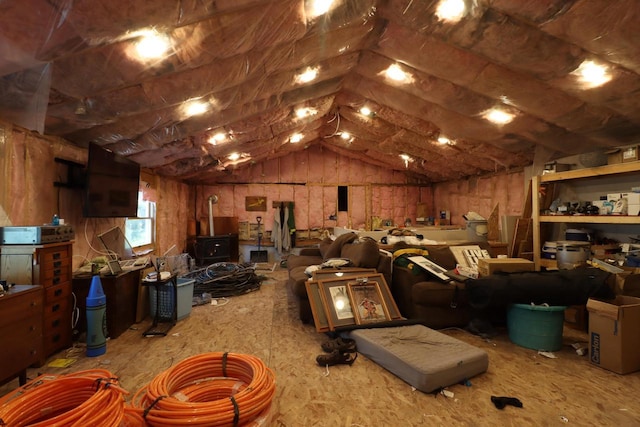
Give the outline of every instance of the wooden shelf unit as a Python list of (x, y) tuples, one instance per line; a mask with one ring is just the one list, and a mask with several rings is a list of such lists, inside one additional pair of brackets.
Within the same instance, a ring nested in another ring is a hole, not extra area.
[(541, 234), (541, 224), (550, 223), (609, 224), (619, 224), (640, 225), (640, 216), (612, 215), (540, 215), (541, 207), (538, 192), (542, 184), (549, 183), (560, 184), (577, 180), (591, 180), (606, 177), (637, 175), (640, 180), (640, 161), (624, 163), (546, 174), (532, 177), (532, 207), (534, 260), (536, 271), (540, 269), (545, 263), (541, 256), (542, 243)]

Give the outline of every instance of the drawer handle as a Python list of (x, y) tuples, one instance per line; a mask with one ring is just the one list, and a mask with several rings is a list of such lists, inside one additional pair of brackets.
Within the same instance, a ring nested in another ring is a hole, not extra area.
[(62, 294), (63, 290), (61, 289), (56, 289), (54, 292), (54, 296), (60, 296)]
[(52, 307), (52, 312), (55, 312), (59, 310), (60, 308), (60, 304), (54, 304)]
[(53, 272), (54, 276), (59, 276), (61, 274), (62, 270), (60, 269), (54, 269)]
[(60, 277), (54, 277), (52, 281), (53, 281), (53, 284), (59, 284), (61, 279)]
[(56, 320), (52, 321), (51, 326), (55, 328), (56, 326), (57, 328), (60, 324), (60, 319), (54, 319)]
[(54, 268), (58, 268), (61, 267), (62, 263), (61, 261), (55, 261), (53, 264)]
[(36, 301), (31, 301), (31, 307), (35, 307), (38, 306), (38, 302)]
[(52, 342), (55, 343), (59, 341), (60, 341), (61, 337), (60, 334), (57, 334), (52, 337)]
[(32, 331), (32, 332), (36, 330), (36, 327), (33, 325), (30, 326), (30, 331)]
[(55, 253), (53, 253), (53, 259), (56, 260), (61, 259), (61, 253), (57, 252)]

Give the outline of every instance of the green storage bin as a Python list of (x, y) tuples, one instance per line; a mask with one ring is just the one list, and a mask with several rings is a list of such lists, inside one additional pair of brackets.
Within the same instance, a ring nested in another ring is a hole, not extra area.
[(507, 310), (507, 323), (509, 338), (512, 342), (523, 347), (535, 350), (544, 351), (556, 351), (562, 348), (563, 340), (563, 335), (564, 313), (566, 306), (550, 306), (519, 304), (510, 304)]

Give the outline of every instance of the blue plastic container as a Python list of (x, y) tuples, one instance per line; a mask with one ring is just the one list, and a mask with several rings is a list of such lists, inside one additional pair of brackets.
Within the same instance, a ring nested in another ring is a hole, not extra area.
[(106, 320), (106, 297), (104, 293), (99, 275), (93, 275), (86, 302), (87, 334), (87, 346), (86, 353), (88, 357), (94, 357), (102, 355), (106, 353), (106, 339), (107, 335)]
[(562, 348), (563, 340), (563, 335), (564, 313), (566, 306), (550, 306), (519, 304), (511, 304), (507, 310), (507, 322), (509, 338), (514, 343), (523, 347), (535, 350), (544, 351), (556, 351)]

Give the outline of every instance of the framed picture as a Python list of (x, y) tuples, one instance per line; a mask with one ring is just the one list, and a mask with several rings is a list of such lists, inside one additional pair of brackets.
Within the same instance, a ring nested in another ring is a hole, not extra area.
[(356, 324), (360, 325), (379, 322), (389, 321), (390, 317), (378, 282), (371, 281), (365, 282), (348, 282), (347, 287), (352, 309), (355, 318)]
[(367, 281), (374, 281), (378, 283), (387, 308), (388, 312), (390, 316), (391, 320), (397, 320), (403, 318), (397, 306), (393, 296), (390, 290), (382, 273), (376, 273), (362, 277), (358, 277), (358, 281), (366, 282)]
[(354, 325), (355, 321), (351, 308), (347, 287), (348, 282), (353, 280), (353, 278), (339, 278), (341, 279), (320, 280), (318, 282), (330, 329), (333, 330), (337, 327), (343, 326)]
[(372, 274), (376, 274), (376, 270), (371, 268), (345, 267), (347, 268), (334, 269), (336, 268), (325, 268), (317, 270), (312, 273), (312, 279), (317, 281), (321, 280), (334, 279), (338, 279), (347, 277), (362, 276), (366, 276)]
[(330, 330), (330, 326), (329, 324), (317, 281), (306, 281), (305, 284), (312, 313), (317, 332), (326, 332)]

